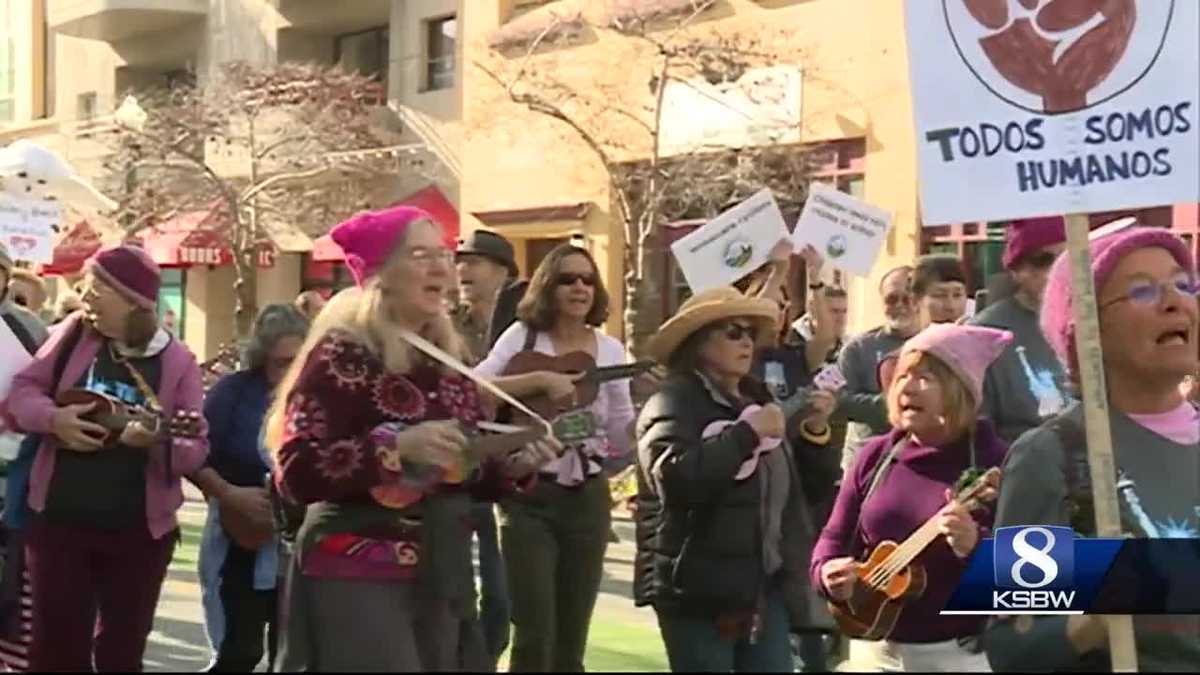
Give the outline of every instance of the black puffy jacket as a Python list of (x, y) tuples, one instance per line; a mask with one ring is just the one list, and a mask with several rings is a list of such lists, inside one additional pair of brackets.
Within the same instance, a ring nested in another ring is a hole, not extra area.
[[(733, 480), (741, 462), (750, 457), (759, 440), (749, 425), (743, 421), (704, 441), (701, 432), (714, 421), (736, 420), (743, 407), (720, 400), (698, 374), (673, 375), (645, 405), (638, 420), (638, 488), (636, 522), (637, 548), (634, 583), (635, 603), (683, 613), (709, 615), (754, 609), (759, 594), (775, 583), (782, 586), (794, 629), (809, 626), (807, 570), (814, 534), (793, 459), (786, 451), (792, 479), (782, 517), (782, 567), (771, 580), (766, 578), (762, 556), (761, 485), (757, 472), (745, 481)], [(748, 377), (742, 384), (744, 398), (761, 404), (771, 400), (762, 384)]]

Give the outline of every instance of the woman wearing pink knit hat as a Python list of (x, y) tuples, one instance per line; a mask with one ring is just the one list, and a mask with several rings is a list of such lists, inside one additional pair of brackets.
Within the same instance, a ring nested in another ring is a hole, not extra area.
[(847, 602), (858, 583), (857, 564), (882, 541), (902, 542), (934, 516), (942, 535), (915, 558), (914, 563), (924, 568), (928, 584), (923, 593), (906, 604), (891, 631), (882, 642), (851, 641), (849, 669), (872, 671), (949, 671), (986, 672), (989, 666), (983, 654), (966, 646), (983, 628), (982, 617), (941, 615), (978, 542), (989, 535), (991, 519), (988, 509), (973, 512), (949, 499), (961, 484), (1002, 463), (1007, 448), (989, 421), (979, 416), (984, 372), (1013, 339), (1009, 332), (981, 327), (937, 323), (905, 342), (885, 395), (892, 431), (868, 441), (844, 478), (831, 515), (813, 551), (810, 572), (813, 586), (833, 602)]
[(140, 672), (146, 641), (152, 627), (159, 592), (179, 534), (175, 514), (182, 502), (181, 478), (201, 470), (209, 449), (201, 428), (186, 438), (137, 420), (114, 415), (92, 417), (94, 404), (59, 406), (55, 400), (65, 390), (82, 389), (172, 418), (178, 412), (199, 413), (203, 400), (201, 372), (192, 353), (158, 326), (156, 311), (160, 282), (159, 268), (141, 248), (121, 246), (98, 252), (88, 263), (82, 311), (67, 319), (13, 384), (7, 410), (22, 430), (42, 436), (29, 481), (30, 520), (27, 551), (33, 590), (33, 641), (29, 661), (30, 671), (91, 672)]
[[(1180, 384), (1200, 366), (1200, 311), (1196, 267), (1184, 242), (1164, 229), (1134, 226), (1090, 242), (1091, 266), (1095, 285), (1123, 531), (1132, 537), (1200, 538), (1200, 411), (1184, 398)], [(1076, 403), (1042, 426), (1025, 434), (1011, 448), (997, 510), (997, 526), (1069, 525), (1084, 536), (1094, 536), (1083, 407)], [(987, 635), (988, 654), (996, 670), (1109, 670), (1105, 624), (1093, 616), (1024, 618), (1024, 625), (1009, 621), (996, 624)], [(1200, 663), (1200, 620), (1193, 616), (1134, 617), (1139, 668), (1144, 671), (1195, 670)], [(1041, 314), (1042, 330), (1077, 388), (1079, 380), (1071, 273), (1068, 257), (1062, 256), (1050, 272)], [(1162, 597), (1164, 614), (1171, 614), (1172, 597)]]
[(360, 214), (332, 230), (358, 286), (336, 295), (322, 311), (281, 384), (265, 423), (266, 444), (275, 454), (276, 485), (287, 500), (306, 507), (286, 575), (276, 670), (325, 672), (482, 670), (489, 667), (477, 623), (471, 551), (472, 497), (492, 501), (526, 481), (554, 452), (538, 444), (474, 465), (465, 461), (469, 433), (486, 415), (474, 383), (415, 349), (405, 334), (417, 334), (459, 360), (466, 353), (444, 307), (443, 298), (452, 281), (453, 252), (445, 247), (441, 228), (423, 210), (401, 207)]

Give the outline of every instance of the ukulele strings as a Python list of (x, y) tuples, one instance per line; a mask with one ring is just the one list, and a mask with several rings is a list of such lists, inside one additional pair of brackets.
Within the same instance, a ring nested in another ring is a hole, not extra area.
[[(865, 580), (871, 587), (880, 590), (890, 584), (898, 574), (908, 567), (911, 563), (937, 536), (937, 525), (935, 517), (928, 520), (911, 536), (887, 557)], [(965, 504), (973, 502), (976, 489), (972, 489), (958, 501)]]

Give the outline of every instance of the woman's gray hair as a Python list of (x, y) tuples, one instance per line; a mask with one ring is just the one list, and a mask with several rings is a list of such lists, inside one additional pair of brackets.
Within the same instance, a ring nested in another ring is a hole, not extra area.
[(243, 364), (247, 370), (259, 370), (265, 367), (269, 355), (279, 340), (288, 337), (297, 337), (303, 340), (308, 334), (309, 322), (294, 306), (285, 304), (273, 304), (264, 308), (259, 314), (255, 322), (252, 335), (244, 351)]

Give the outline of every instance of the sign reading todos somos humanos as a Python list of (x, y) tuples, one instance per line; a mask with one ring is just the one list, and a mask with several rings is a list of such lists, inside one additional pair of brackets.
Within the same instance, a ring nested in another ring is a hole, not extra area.
[(978, 220), (1002, 220), (1038, 215), (1092, 212), (1200, 201), (1200, 1), (1180, 0), (906, 0), (906, 16), (921, 182), (922, 220), (929, 225)]
[(731, 284), (746, 276), (768, 261), (771, 249), (789, 234), (781, 212), (770, 190), (764, 189), (673, 243), (671, 249), (690, 288), (695, 292)]

